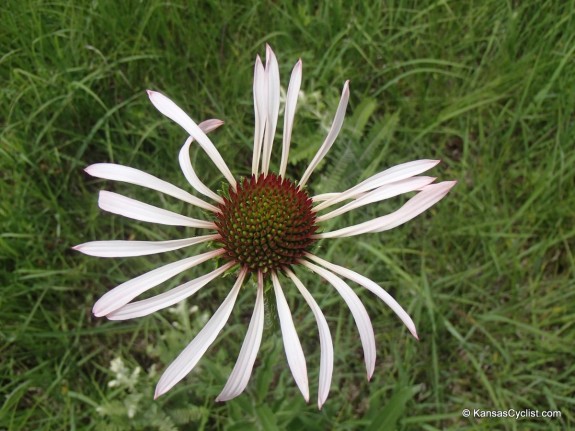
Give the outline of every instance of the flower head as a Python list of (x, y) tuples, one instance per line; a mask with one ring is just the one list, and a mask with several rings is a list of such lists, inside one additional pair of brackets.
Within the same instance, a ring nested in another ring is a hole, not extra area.
[[(255, 117), (254, 147), (251, 176), (237, 181), (207, 134), (223, 124), (220, 120), (207, 120), (197, 125), (182, 109), (160, 92), (147, 91), (151, 102), (160, 112), (181, 126), (189, 135), (179, 154), (180, 167), (191, 186), (208, 201), (147, 173), (125, 166), (105, 163), (89, 166), (85, 172), (95, 177), (131, 183), (167, 194), (206, 211), (205, 219), (195, 219), (153, 206), (116, 193), (101, 190), (98, 204), (103, 210), (145, 222), (205, 229), (206, 235), (167, 241), (96, 241), (78, 245), (75, 249), (89, 255), (103, 257), (139, 256), (171, 251), (210, 241), (216, 248), (160, 267), (117, 286), (99, 299), (93, 307), (94, 315), (114, 320), (129, 319), (146, 315), (180, 302), (226, 272), (236, 271), (237, 277), (229, 294), (201, 331), (164, 372), (156, 388), (156, 397), (167, 392), (193, 369), (226, 323), (242, 287), (248, 277), (255, 277), (257, 288), (254, 310), (238, 359), (226, 384), (216, 400), (223, 401), (239, 396), (247, 385), (262, 340), (264, 317), (263, 295), (265, 282), (271, 279), (288, 364), (297, 385), (307, 402), (309, 395), (306, 361), (278, 275), (283, 274), (291, 280), (310, 308), (317, 322), (321, 350), (318, 401), (319, 409), (327, 398), (331, 383), (334, 354), (329, 326), (317, 303), (292, 269), (297, 265), (315, 273), (332, 285), (345, 301), (354, 317), (363, 347), (368, 380), (374, 372), (376, 353), (373, 329), (365, 307), (344, 279), (351, 280), (375, 294), (393, 310), (417, 339), (415, 325), (403, 308), (383, 289), (373, 281), (347, 268), (328, 262), (313, 254), (312, 246), (318, 239), (346, 237), (392, 229), (412, 219), (442, 199), (454, 185), (454, 181), (434, 183), (435, 178), (419, 175), (437, 165), (438, 160), (416, 160), (387, 169), (342, 192), (310, 196), (305, 186), (316, 168), (331, 148), (342, 126), (349, 97), (349, 82), (345, 83), (333, 123), (322, 145), (299, 180), (295, 181), (285, 177), (294, 117), (302, 76), (302, 64), (299, 60), (293, 69), (286, 97), (280, 167), (277, 173), (270, 172), (270, 161), (280, 105), (279, 67), (273, 51), (267, 46), (265, 67), (258, 56), (255, 65), (253, 90)], [(395, 212), (355, 225), (333, 231), (321, 232), (323, 222), (359, 207), (410, 192), (418, 192)], [(190, 146), (196, 141), (230, 184), (227, 193), (217, 194), (199, 180), (190, 162)], [(223, 263), (214, 270), (151, 298), (134, 301), (135, 297), (185, 271), (215, 258)]]

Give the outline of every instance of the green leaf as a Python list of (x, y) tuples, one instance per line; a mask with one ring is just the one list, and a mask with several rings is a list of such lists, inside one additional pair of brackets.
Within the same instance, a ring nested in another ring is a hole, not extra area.
[(415, 394), (419, 392), (420, 388), (419, 384), (414, 386), (399, 388), (396, 391), (384, 408), (376, 415), (369, 426), (366, 431), (390, 431), (396, 429), (398, 420), (402, 417), (407, 404)]

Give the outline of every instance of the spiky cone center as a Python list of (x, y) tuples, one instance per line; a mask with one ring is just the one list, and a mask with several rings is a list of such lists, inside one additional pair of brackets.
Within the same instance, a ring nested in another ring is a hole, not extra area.
[(228, 259), (235, 261), (252, 272), (260, 271), (264, 274), (269, 274), (273, 271), (281, 270), (294, 264), (307, 253), (315, 240), (310, 237), (317, 231), (316, 216), (312, 209), (312, 200), (306, 192), (298, 188), (289, 180), (273, 174), (264, 176), (245, 178), (239, 182), (236, 191), (230, 190), (229, 195), (219, 207), (221, 211), (215, 221)]

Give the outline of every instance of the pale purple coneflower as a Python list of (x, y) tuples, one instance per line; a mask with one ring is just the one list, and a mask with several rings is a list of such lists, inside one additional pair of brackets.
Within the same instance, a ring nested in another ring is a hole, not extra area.
[[(253, 86), (255, 118), (254, 148), (251, 177), (236, 181), (221, 155), (206, 134), (223, 124), (220, 120), (207, 120), (198, 125), (172, 101), (158, 92), (147, 91), (151, 102), (160, 112), (181, 126), (189, 135), (179, 154), (180, 167), (191, 186), (208, 200), (201, 199), (178, 187), (142, 171), (121, 165), (105, 163), (92, 165), (85, 169), (90, 176), (134, 184), (166, 194), (207, 211), (205, 219), (195, 219), (169, 211), (108, 191), (100, 191), (99, 204), (101, 209), (133, 219), (154, 223), (205, 229), (207, 235), (168, 241), (93, 241), (73, 248), (91, 256), (110, 257), (140, 256), (171, 251), (206, 242), (217, 245), (213, 250), (165, 265), (119, 285), (100, 298), (93, 307), (94, 315), (114, 320), (122, 320), (144, 316), (182, 301), (225, 272), (237, 271), (237, 278), (229, 294), (205, 326), (164, 372), (156, 388), (156, 398), (168, 391), (193, 369), (227, 322), (239, 292), (249, 276), (254, 276), (257, 287), (254, 311), (236, 363), (217, 401), (229, 400), (241, 394), (247, 385), (261, 343), (264, 325), (264, 283), (271, 280), (277, 304), (277, 310), (287, 361), (295, 381), (307, 402), (309, 397), (306, 361), (278, 275), (282, 273), (292, 281), (311, 309), (318, 325), (320, 346), (320, 366), (317, 407), (322, 408), (330, 390), (334, 356), (329, 326), (317, 303), (293, 271), (293, 267), (301, 266), (317, 274), (334, 287), (347, 304), (357, 325), (363, 350), (368, 380), (373, 375), (376, 356), (375, 339), (371, 321), (361, 301), (343, 278), (351, 280), (375, 294), (391, 308), (417, 339), (414, 322), (399, 303), (375, 282), (347, 268), (326, 261), (311, 253), (311, 246), (319, 239), (346, 237), (389, 230), (414, 218), (442, 199), (455, 184), (453, 180), (432, 184), (436, 178), (419, 175), (437, 165), (438, 160), (418, 160), (398, 165), (381, 172), (342, 192), (309, 196), (305, 186), (313, 172), (332, 146), (342, 126), (349, 97), (349, 82), (345, 83), (335, 117), (326, 138), (299, 181), (285, 178), (295, 110), (302, 77), (302, 61), (298, 61), (293, 69), (286, 97), (280, 167), (277, 174), (269, 171), (280, 103), (279, 67), (273, 51), (267, 45), (265, 67), (258, 56), (256, 60)], [(325, 221), (359, 207), (409, 192), (418, 192), (395, 212), (352, 226), (328, 232), (316, 232)], [(190, 146), (194, 141), (201, 146), (229, 183), (229, 190), (220, 196), (199, 180), (190, 161)], [(215, 270), (148, 299), (132, 301), (139, 295), (179, 274), (204, 262), (215, 259), (222, 263)]]

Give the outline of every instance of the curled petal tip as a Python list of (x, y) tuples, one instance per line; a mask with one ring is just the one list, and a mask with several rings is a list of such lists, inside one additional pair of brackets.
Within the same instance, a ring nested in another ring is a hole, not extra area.
[(101, 310), (100, 307), (97, 307), (97, 304), (93, 307), (92, 312), (95, 317), (103, 317), (104, 315)]

